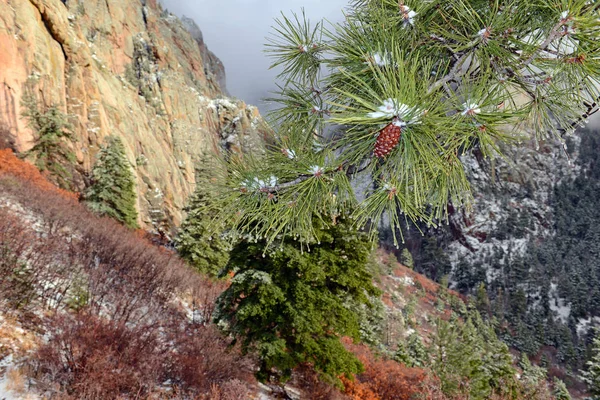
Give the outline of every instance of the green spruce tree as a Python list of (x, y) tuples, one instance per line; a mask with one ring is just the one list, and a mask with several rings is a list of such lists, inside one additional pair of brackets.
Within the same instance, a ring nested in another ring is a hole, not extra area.
[(401, 253), (400, 262), (405, 266), (411, 269), (415, 268), (414, 267), (414, 261), (412, 255), (408, 249), (404, 248)]
[(523, 352), (520, 357), (518, 365), (522, 370), (521, 380), (529, 382), (535, 385), (542, 381), (546, 379), (547, 375), (547, 371), (543, 368), (539, 366), (532, 364), (527, 354)]
[(176, 248), (181, 257), (185, 259), (199, 271), (216, 277), (225, 266), (229, 259), (230, 243), (221, 237), (225, 229), (224, 225), (220, 224), (220, 230), (214, 225), (220, 222), (214, 220), (214, 215), (211, 211), (211, 206), (219, 206), (213, 202), (215, 197), (214, 190), (215, 185), (210, 182), (215, 177), (210, 168), (205, 167), (210, 164), (208, 160), (202, 160), (201, 165), (197, 172), (196, 189), (186, 207), (187, 216), (180, 228), (176, 241)]
[(516, 387), (515, 376), (516, 372), (512, 365), (512, 359), (508, 347), (497, 339), (493, 328), (488, 323), (483, 321), (477, 311), (471, 308), (464, 323), (454, 315), (449, 321), (438, 320), (436, 324), (437, 329), (433, 339), (431, 350), (432, 369), (441, 381), (443, 392), (448, 396), (468, 395), (471, 399), (489, 399), (494, 393), (502, 398), (509, 398)]
[(52, 179), (61, 187), (65, 189), (71, 189), (74, 165), (76, 161), (75, 155), (69, 147), (69, 142), (73, 141), (72, 125), (68, 121), (66, 115), (55, 105), (43, 109), (35, 96), (31, 94), (26, 94), (23, 99), (22, 105), (24, 109), (23, 116), (27, 119), (28, 127), (34, 131), (34, 146), (25, 154), (34, 156), (36, 166), (42, 171), (48, 171)]
[(126, 157), (124, 145), (119, 137), (109, 136), (98, 154), (96, 162), (92, 170), (91, 184), (85, 195), (86, 202), (91, 210), (101, 215), (105, 215), (113, 218), (132, 228), (138, 228), (137, 219), (135, 183), (134, 176), (131, 170), (131, 165)]
[(420, 337), (417, 332), (412, 332), (405, 340), (400, 342), (398, 346), (398, 350), (396, 351), (395, 358), (398, 362), (402, 363), (410, 367), (425, 367), (428, 363), (428, 352)]
[(556, 377), (555, 377), (553, 381), (554, 391), (553, 389), (553, 394), (556, 400), (571, 400), (572, 398), (564, 382), (560, 379)]
[(478, 310), (482, 315), (487, 316), (491, 313), (490, 302), (485, 285), (482, 281), (477, 288), (476, 297), (475, 302), (476, 300), (476, 306)]
[(592, 358), (587, 362), (587, 366), (586, 370), (582, 372), (582, 376), (584, 380), (588, 385), (590, 392), (596, 396), (600, 396), (600, 329), (596, 329), (596, 335), (593, 341), (592, 352)]
[(409, 367), (413, 366), (413, 360), (407, 348), (407, 346), (404, 341), (405, 340), (401, 340), (398, 344), (398, 347), (394, 355), (394, 359), (400, 363), (404, 364)]
[[(215, 319), (219, 326), (242, 343), (243, 351), (256, 353), (260, 361), (258, 375), (260, 379), (286, 380), (295, 366), (302, 363), (310, 363), (324, 376), (335, 379), (341, 374), (358, 373), (361, 369), (361, 363), (341, 344), (340, 337), (345, 336), (358, 340), (360, 335), (360, 322), (357, 314), (346, 306), (349, 299), (355, 304), (369, 304), (369, 296), (380, 294), (373, 285), (366, 266), (371, 250), (371, 245), (366, 234), (353, 230), (348, 219), (339, 217), (335, 225), (319, 230), (319, 242), (306, 246), (292, 239), (285, 239), (275, 247), (267, 247), (264, 240), (244, 240), (233, 249), (230, 260), (222, 274), (235, 273), (230, 286), (218, 299)], [(326, 225), (315, 221), (316, 226)]]

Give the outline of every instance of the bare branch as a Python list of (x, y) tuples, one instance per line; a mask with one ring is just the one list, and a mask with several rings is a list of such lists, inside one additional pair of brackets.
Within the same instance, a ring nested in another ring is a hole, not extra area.
[(519, 65), (518, 69), (522, 69), (526, 67), (532, 63), (539, 53), (546, 50), (554, 40), (558, 38), (561, 33), (560, 30), (564, 26), (564, 22), (562, 20), (554, 26), (549, 35), (543, 43), (531, 54), (529, 58)]
[(448, 74), (431, 85), (427, 93), (430, 94), (437, 90), (444, 85), (453, 80), (457, 77), (458, 73), (462, 67), (462, 66), (467, 59), (470, 53), (464, 53), (455, 63), (451, 70)]

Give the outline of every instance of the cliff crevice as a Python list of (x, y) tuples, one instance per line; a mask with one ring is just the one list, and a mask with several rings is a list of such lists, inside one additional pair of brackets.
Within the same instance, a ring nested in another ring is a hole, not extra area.
[(58, 43), (62, 50), (65, 60), (68, 60), (68, 54), (63, 45), (65, 38), (61, 36), (61, 32), (56, 29), (55, 23), (52, 19), (53, 14), (48, 12), (38, 0), (29, 0), (34, 7), (39, 11), (41, 20), (44, 25), (48, 31), (51, 37)]

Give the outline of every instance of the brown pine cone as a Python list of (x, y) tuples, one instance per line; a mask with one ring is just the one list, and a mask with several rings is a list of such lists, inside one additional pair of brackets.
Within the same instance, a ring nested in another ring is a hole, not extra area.
[(393, 123), (391, 123), (380, 131), (375, 145), (374, 154), (375, 157), (384, 158), (398, 145), (401, 135), (401, 127), (397, 126)]

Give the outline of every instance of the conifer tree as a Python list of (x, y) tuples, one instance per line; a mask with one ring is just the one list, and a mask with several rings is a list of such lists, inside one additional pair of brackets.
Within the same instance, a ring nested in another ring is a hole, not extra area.
[(512, 360), (508, 347), (497, 339), (493, 329), (490, 325), (482, 320), (476, 310), (471, 309), (464, 324), (454, 314), (450, 321), (438, 320), (436, 324), (436, 330), (431, 349), (431, 365), (433, 370), (440, 379), (444, 393), (451, 397), (468, 392), (469, 398), (478, 399), (488, 399), (494, 394), (504, 395), (511, 392), (516, 384), (514, 381), (515, 371), (512, 365)]
[(521, 379), (530, 383), (534, 385), (546, 379), (547, 371), (543, 368), (536, 365), (532, 364), (527, 354), (523, 352), (519, 360), (519, 366), (522, 370), (522, 374)]
[(410, 251), (406, 248), (405, 247), (402, 251), (400, 261), (403, 265), (411, 269), (415, 268), (414, 267), (414, 260)]
[(425, 367), (428, 363), (428, 355), (427, 350), (420, 337), (415, 331), (407, 337), (405, 342), (401, 341), (398, 345), (398, 349), (395, 355), (396, 360), (410, 367)]
[(220, 236), (225, 232), (225, 227), (221, 225), (221, 229), (217, 229), (215, 225), (219, 221), (214, 221), (214, 217), (209, 211), (215, 198), (214, 185), (210, 182), (213, 175), (211, 169), (207, 168), (209, 161), (205, 159), (201, 161), (201, 166), (197, 172), (196, 190), (191, 197), (186, 208), (187, 216), (180, 228), (176, 241), (176, 247), (179, 254), (201, 272), (216, 276), (227, 263), (229, 259), (230, 244)]
[(485, 285), (482, 281), (477, 288), (476, 297), (475, 302), (476, 300), (476, 306), (479, 312), (484, 315), (489, 315), (491, 311), (490, 308), (490, 302)]
[(585, 371), (583, 371), (582, 376), (584, 380), (588, 385), (591, 393), (597, 396), (600, 396), (600, 329), (596, 329), (596, 336), (593, 341), (592, 356), (591, 360), (587, 362), (587, 367)]
[(571, 400), (572, 398), (564, 382), (560, 379), (556, 377), (555, 377), (553, 381), (554, 387), (553, 394), (556, 400)]
[[(498, 157), (504, 144), (514, 144), (524, 140), (561, 139), (598, 109), (600, 52), (596, 2), (581, 0), (503, 0), (492, 2), (481, 0), (432, 1), (408, 0), (354, 0), (346, 11), (344, 21), (329, 26), (309, 21), (303, 15), (283, 16), (277, 20), (267, 51), (274, 58), (272, 67), (280, 70), (281, 87), (271, 100), (277, 107), (270, 117), (274, 133), (266, 155), (231, 157), (230, 173), (221, 194), (223, 201), (215, 213), (232, 224), (232, 232), (260, 237), (271, 243), (283, 235), (297, 236), (300, 241), (311, 242), (317, 233), (313, 225), (316, 215), (334, 214), (341, 208), (352, 209), (356, 225), (377, 228), (383, 217), (392, 226), (396, 243), (402, 238), (396, 236), (405, 221), (415, 221), (429, 227), (447, 221), (449, 208), (468, 207), (473, 201), (461, 157), (475, 149), (486, 157)], [(364, 185), (352, 185), (352, 181), (373, 181), (363, 193)], [(360, 186), (360, 197), (355, 191)]]
[(137, 219), (135, 183), (130, 164), (126, 157), (124, 146), (120, 138), (113, 136), (108, 136), (105, 144), (99, 152), (92, 171), (92, 182), (86, 193), (85, 199), (91, 210), (101, 215), (105, 215), (114, 218), (129, 227), (134, 228), (138, 226)]
[(409, 367), (413, 366), (413, 360), (409, 352), (408, 351), (407, 346), (403, 340), (402, 340), (398, 343), (398, 347), (394, 355), (394, 359), (400, 363), (404, 364)]
[(73, 127), (67, 120), (67, 116), (55, 105), (42, 109), (36, 97), (28, 93), (24, 98), (22, 104), (24, 108), (23, 115), (27, 120), (29, 126), (34, 132), (34, 145), (26, 154), (34, 156), (36, 166), (42, 171), (48, 171), (59, 186), (65, 189), (71, 189), (72, 167), (76, 160), (75, 155), (68, 146), (68, 142), (75, 140), (72, 131)]
[[(275, 247), (265, 248), (266, 242), (247, 239), (233, 248), (230, 260), (222, 274), (235, 273), (230, 286), (218, 299), (215, 320), (228, 333), (241, 342), (244, 351), (256, 353), (260, 360), (258, 377), (263, 380), (271, 379), (286, 380), (294, 367), (301, 363), (310, 363), (324, 376), (335, 380), (339, 375), (357, 373), (362, 369), (360, 362), (346, 350), (340, 341), (340, 336), (348, 336), (358, 341), (360, 334), (359, 317), (345, 305), (350, 299), (353, 304), (369, 304), (369, 295), (379, 295), (378, 291), (372, 284), (366, 265), (370, 254), (371, 244), (366, 234), (351, 229), (350, 221), (340, 216), (334, 225), (319, 231), (319, 241), (306, 246), (292, 239), (285, 239)], [(315, 226), (328, 226), (316, 220)]]

